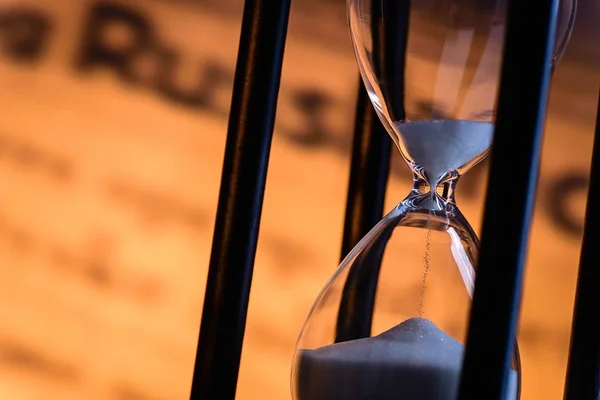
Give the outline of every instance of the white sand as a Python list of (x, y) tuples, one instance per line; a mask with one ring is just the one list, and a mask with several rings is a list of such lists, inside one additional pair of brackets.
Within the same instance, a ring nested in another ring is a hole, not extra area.
[(411, 159), (426, 170), (430, 177), (432, 185), (436, 184), (443, 174), (447, 172), (455, 171), (486, 151), (492, 143), (494, 124), (486, 122), (462, 121), (454, 120), (425, 120), (405, 123), (397, 123), (396, 128), (401, 134), (402, 141), (406, 151)]
[[(428, 320), (421, 318), (412, 318), (375, 337), (329, 345), (315, 350), (302, 350), (298, 368), (298, 383), (296, 391), (296, 400), (404, 400), (455, 400), (459, 383), (463, 353), (463, 345), (436, 327)], [(511, 371), (509, 391), (511, 400), (516, 398), (516, 390), (517, 376), (515, 371)]]

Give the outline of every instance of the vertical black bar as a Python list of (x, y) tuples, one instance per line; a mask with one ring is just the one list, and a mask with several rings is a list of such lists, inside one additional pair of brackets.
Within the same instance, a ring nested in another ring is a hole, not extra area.
[(353, 248), (383, 217), (386, 190), (390, 166), (391, 140), (379, 119), (369, 99), (364, 84), (360, 80), (357, 105), (350, 171), (341, 255), (341, 261)]
[[(352, 249), (382, 218), (390, 163), (391, 140), (377, 116), (361, 81), (360, 83), (356, 114), (349, 183), (345, 217), (341, 259), (345, 257)], [(336, 329), (336, 343), (370, 335), (373, 309), (379, 272), (375, 265), (368, 271), (351, 271), (343, 291)]]
[(272, 135), (274, 124), (290, 5), (290, 0), (246, 0), (244, 10), (230, 113), (220, 192), (197, 352), (190, 398), (196, 400), (234, 400), (235, 396), (248, 304)]
[(547, 102), (558, 0), (546, 0), (530, 1), (510, 0), (508, 4), (507, 25), (496, 122), (484, 216), (480, 258), (476, 280), (459, 393), (459, 400), (499, 400), (505, 398), (508, 375), (513, 349), (521, 297), (524, 263), (538, 175), (542, 133)]
[[(342, 259), (358, 242), (382, 217), (389, 169), (391, 142), (368, 99), (367, 92), (363, 89), (359, 91), (350, 177), (342, 250)], [(410, 0), (386, 2), (386, 12), (382, 13), (383, 7), (382, 0), (373, 0), (371, 4), (371, 19), (373, 38), (374, 67), (378, 75), (387, 82), (389, 90), (384, 93), (390, 113), (397, 112), (390, 117), (395, 121), (405, 120), (404, 103), (404, 71), (410, 9)], [(351, 270), (344, 287), (337, 321), (335, 342), (341, 342), (370, 336), (378, 280), (384, 248), (384, 244), (365, 250)]]
[(565, 400), (596, 400), (600, 399), (600, 262), (600, 247), (595, 239), (600, 236), (600, 211), (599, 207), (600, 201), (600, 98), (599, 100), (596, 127), (586, 210), (585, 224), (582, 245), (576, 296), (572, 326), (570, 353), (565, 386)]

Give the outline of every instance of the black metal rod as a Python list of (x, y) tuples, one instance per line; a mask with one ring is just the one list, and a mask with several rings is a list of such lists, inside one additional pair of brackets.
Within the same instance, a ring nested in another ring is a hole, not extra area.
[(378, 117), (370, 101), (363, 83), (360, 80), (355, 121), (355, 129), (353, 141), (350, 172), (344, 226), (341, 255), (341, 261), (355, 246), (383, 217), (386, 191), (390, 167), (391, 146), (392, 141)]
[(577, 287), (571, 335), (571, 345), (565, 387), (565, 400), (598, 400), (600, 396), (600, 314), (598, 308), (600, 304), (600, 248), (595, 237), (600, 237), (600, 211), (598, 207), (600, 203), (600, 99), (598, 110), (592, 157), (590, 181), (587, 200), (585, 224), (582, 244)]
[[(350, 176), (342, 248), (342, 260), (350, 251), (382, 218), (390, 163), (391, 141), (376, 113), (362, 84), (360, 84), (356, 116)], [(410, 1), (404, 1), (387, 3), (387, 13), (383, 14), (382, 0), (373, 0), (371, 6), (372, 14), (374, 67), (378, 74), (386, 79), (392, 90), (386, 92), (386, 99), (394, 113), (393, 120), (404, 120), (404, 70), (409, 18)], [(341, 342), (370, 336), (378, 279), (386, 241), (377, 246), (365, 249), (352, 267), (344, 286), (337, 320), (335, 342)], [(384, 233), (389, 237), (392, 231)]]
[(270, 148), (274, 123), (289, 14), (290, 0), (247, 0), (245, 3), (234, 83), (218, 206), (201, 324), (190, 398), (196, 400), (234, 400), (236, 389), (259, 228)]
[[(360, 83), (355, 123), (355, 127), (344, 228), (341, 259), (345, 257), (352, 249), (383, 217), (385, 198), (390, 162), (391, 140), (377, 116), (361, 81)], [(376, 265), (370, 265), (368, 271), (360, 268), (350, 271), (343, 293), (337, 320), (335, 342), (341, 342), (367, 336), (370, 336), (372, 317), (379, 271)]]
[(558, 0), (521, 1), (509, 0), (497, 114), (482, 232), (481, 249), (466, 344), (464, 362), (459, 391), (459, 400), (500, 400), (505, 398), (520, 305), (525, 258), (538, 175), (542, 133), (547, 103), (553, 42), (555, 36)]

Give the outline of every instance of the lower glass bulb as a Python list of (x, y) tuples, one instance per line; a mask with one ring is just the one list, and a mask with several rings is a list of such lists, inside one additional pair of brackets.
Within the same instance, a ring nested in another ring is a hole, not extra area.
[[(421, 179), (416, 178), (412, 193), (370, 231), (345, 259), (319, 295), (302, 329), (295, 352), (292, 375), (292, 391), (294, 400), (349, 399), (456, 399), (473, 287), (479, 242), (472, 229), (456, 207), (447, 197), (451, 190), (428, 191)], [(516, 368), (511, 372), (509, 399), (518, 399), (519, 373)], [(437, 200), (425, 201), (429, 197)]]

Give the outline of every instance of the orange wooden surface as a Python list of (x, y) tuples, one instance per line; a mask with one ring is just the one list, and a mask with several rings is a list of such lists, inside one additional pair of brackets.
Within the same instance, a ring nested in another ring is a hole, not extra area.
[[(125, 82), (109, 69), (78, 70), (75, 65), (83, 43), (82, 30), (94, 2), (57, 0), (0, 1), (0, 13), (29, 7), (48, 16), (53, 23), (43, 54), (33, 64), (19, 63), (4, 52), (0, 53), (0, 338), (0, 398), (13, 400), (58, 399), (172, 400), (188, 397), (219, 186), (232, 77), (226, 74), (210, 99), (211, 107), (180, 105), (148, 85)], [(319, 7), (294, 4), (272, 153), (238, 391), (238, 399), (289, 399), (290, 362), (297, 333), (316, 295), (337, 265), (348, 177), (348, 158), (357, 76), (342, 8), (326, 4)], [(568, 347), (571, 312), (580, 240), (577, 234), (569, 235), (549, 218), (550, 187), (567, 172), (586, 177), (590, 156), (598, 72), (567, 58), (557, 72), (552, 97), (528, 267), (521, 331), (525, 400), (560, 399)], [(175, 86), (191, 91), (202, 83), (198, 73), (214, 63), (233, 73), (239, 33), (240, 6), (224, 11), (183, 2), (129, 0), (120, 2), (132, 12), (141, 13), (152, 22), (155, 42), (173, 50), (182, 57), (173, 77)], [(293, 135), (311, 126), (298, 106), (298, 91), (319, 91), (330, 100), (317, 113), (333, 146), (300, 146)], [(480, 174), (470, 182), (472, 196), (458, 190), (459, 206), (478, 230), (486, 175)], [(408, 175), (401, 167), (390, 183), (387, 210), (408, 193)], [(583, 218), (585, 190), (565, 200), (568, 215), (580, 224)], [(135, 65), (136, 74), (150, 82), (157, 65), (150, 55)]]

